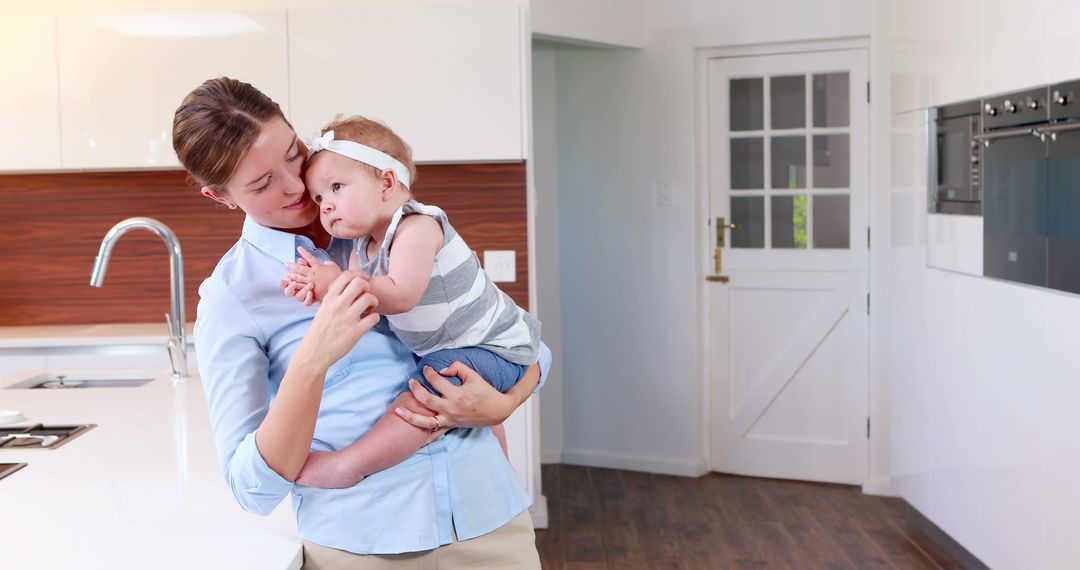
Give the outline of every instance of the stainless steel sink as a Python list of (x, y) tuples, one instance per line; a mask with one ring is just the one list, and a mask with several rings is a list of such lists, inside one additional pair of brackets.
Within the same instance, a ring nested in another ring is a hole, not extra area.
[(61, 376), (54, 380), (46, 380), (28, 387), (28, 389), (71, 389), (104, 388), (133, 387), (141, 386), (153, 380), (152, 378), (130, 380), (126, 379), (75, 380), (66, 379)]
[(63, 370), (44, 371), (38, 370), (33, 372), (30, 376), (7, 386), (6, 389), (63, 389), (122, 388), (133, 388), (145, 385), (162, 375), (162, 371), (154, 370)]

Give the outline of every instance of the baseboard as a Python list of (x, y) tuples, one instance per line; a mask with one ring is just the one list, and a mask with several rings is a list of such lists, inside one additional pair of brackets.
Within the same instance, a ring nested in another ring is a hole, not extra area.
[(581, 466), (630, 470), (662, 474), (696, 477), (703, 475), (708, 472), (707, 465), (704, 459), (691, 460), (596, 451), (580, 450), (572, 450), (563, 448), (561, 455), (561, 463)]
[(863, 493), (869, 495), (885, 496), (890, 497), (897, 496), (892, 492), (891, 485), (891, 478), (878, 476), (868, 479), (863, 483), (862, 488)]
[(919, 511), (908, 503), (906, 517), (918, 530), (947, 554), (965, 570), (991, 570), (984, 563)]
[(562, 462), (562, 450), (558, 449), (543, 449), (541, 452), (541, 464), (556, 464)]
[(546, 496), (540, 494), (533, 503), (529, 510), (532, 518), (534, 529), (547, 529), (549, 526), (549, 517)]

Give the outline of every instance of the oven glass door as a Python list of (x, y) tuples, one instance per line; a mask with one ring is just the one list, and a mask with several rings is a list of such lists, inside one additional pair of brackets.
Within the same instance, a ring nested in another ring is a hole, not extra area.
[(1048, 144), (1048, 201), (1047, 224), (1048, 246), (1048, 285), (1052, 288), (1080, 294), (1080, 130), (1059, 132)]
[(980, 199), (972, 185), (972, 169), (973, 143), (972, 136), (974, 117), (964, 116), (937, 121), (937, 200), (942, 201), (976, 201)]
[(1047, 286), (1047, 144), (1030, 135), (1020, 135), (995, 139), (983, 151), (984, 173), (983, 203), (984, 225), (984, 275), (1028, 284)]

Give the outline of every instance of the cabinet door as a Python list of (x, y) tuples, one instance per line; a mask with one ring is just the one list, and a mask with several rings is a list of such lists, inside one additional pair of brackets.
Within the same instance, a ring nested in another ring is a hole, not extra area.
[(170, 167), (178, 165), (171, 143), (172, 118), (183, 97), (207, 78), (227, 75), (253, 84), (288, 110), (286, 17), (284, 12), (222, 12), (202, 14), (194, 13), (113, 14), (60, 18), (58, 23), (63, 161), (64, 168), (113, 168)]
[[(84, 352), (48, 354), (46, 358), (46, 366), (51, 369), (138, 369), (159, 370), (164, 373), (171, 369), (170, 360), (163, 344), (158, 350), (151, 347), (124, 348), (102, 347), (97, 350), (89, 349)], [(112, 348), (111, 353), (104, 354), (98, 352), (108, 352)]]
[[(1050, 0), (1030, 0), (1024, 3), (1022, 9), (1017, 10), (1017, 5), (1009, 0), (983, 0), (978, 10), (982, 13), (983, 24), (980, 28), (982, 63), (985, 80), (983, 94), (1001, 93), (1049, 83), (1050, 73), (1048, 67), (1050, 60), (1047, 18), (1067, 18), (1068, 14), (1049, 12)], [(978, 65), (973, 59), (970, 65)]]
[(43, 355), (7, 355), (5, 356), (0, 356), (0, 389), (3, 389), (9, 383), (13, 383), (15, 380), (5, 380), (5, 378), (13, 373), (33, 369), (41, 369), (46, 368), (46, 357)]
[[(982, 25), (983, 11), (983, 0), (954, 0), (949, 2), (935, 2), (929, 11), (919, 18), (924, 25), (929, 24), (934, 29), (934, 39), (932, 51), (934, 60), (934, 90), (933, 101), (935, 105), (950, 103), (971, 98), (980, 98), (983, 94), (984, 77), (981, 62), (983, 48), (980, 41), (985, 32)], [(926, 22), (926, 14), (933, 14), (930, 22)]]
[(298, 9), (289, 12), (289, 53), (293, 124), (303, 136), (321, 127), (339, 113), (364, 115), (385, 122), (409, 143), (418, 162), (459, 161), (517, 160), (524, 158), (522, 85), (524, 68), (522, 50), (522, 19), (518, 5), (459, 6), (386, 4), (377, 6)]
[(0, 171), (40, 170), (57, 169), (61, 167), (58, 101), (56, 35), (56, 22), (54, 17), (44, 14), (19, 15), (7, 13), (0, 20), (0, 45), (8, 46), (0, 60), (0, 123), (3, 127), (3, 135), (0, 139)]

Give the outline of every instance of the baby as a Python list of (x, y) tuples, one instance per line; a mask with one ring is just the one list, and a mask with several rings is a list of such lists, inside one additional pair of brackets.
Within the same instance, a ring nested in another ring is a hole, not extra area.
[[(442, 209), (416, 202), (410, 189), (416, 176), (409, 146), (388, 127), (364, 117), (354, 116), (331, 121), (309, 145), (309, 156), (304, 177), (308, 191), (320, 209), (321, 223), (334, 238), (358, 240), (350, 267), (370, 276), (370, 291), (378, 300), (377, 312), (385, 316), (397, 337), (421, 358), (414, 376), (433, 392), (421, 373), (426, 365), (440, 372), (457, 360), (470, 367), (502, 393), (510, 389), (538, 359), (540, 323), (494, 285), (483, 270), (474, 253), (452, 227)], [(339, 452), (310, 454), (298, 483), (319, 487), (347, 487), (356, 483), (365, 476), (403, 461), (425, 444), (430, 437), (390, 411), (358, 441)], [(309, 304), (321, 298), (341, 269), (336, 264), (319, 262), (310, 252), (300, 250), (303, 261), (288, 266), (286, 291)], [(502, 427), (492, 428), (506, 450)]]

